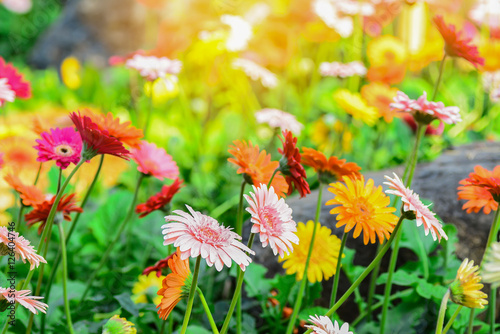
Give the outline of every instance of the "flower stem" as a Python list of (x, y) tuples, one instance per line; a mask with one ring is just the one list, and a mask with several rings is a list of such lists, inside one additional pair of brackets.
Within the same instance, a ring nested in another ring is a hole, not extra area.
[[(401, 226), (403, 219), (403, 215), (399, 219), (397, 224), (391, 235), (391, 236), (387, 242), (375, 258), (344, 294), (336, 303), (333, 307), (332, 306), (325, 315), (329, 317), (341, 306), (360, 284), (373, 269), (376, 265), (382, 258), (390, 247), (394, 238)], [(304, 333), (309, 334), (313, 331), (310, 329)]]
[(433, 93), (432, 97), (432, 101), (434, 101), (436, 97), (437, 93), (442, 77), (442, 75), (444, 71), (444, 66), (446, 57), (446, 53), (444, 53), (444, 55), (441, 61), (439, 70), (439, 74), (437, 80), (435, 84)]
[(194, 269), (192, 283), (189, 295), (188, 300), (187, 306), (180, 334), (185, 334), (186, 332), (190, 317), (192, 309), (195, 294), (197, 286), (197, 283), (199, 271), (200, 266), (201, 256), (198, 256), (196, 260), (195, 268)]
[(268, 190), (269, 189), (271, 185), (273, 180), (279, 169), (278, 167), (273, 173), (267, 185)]
[(425, 132), (426, 128), (426, 126), (417, 122), (417, 126), (415, 143), (413, 148), (411, 161), (410, 162), (409, 170), (409, 174), (405, 184), (407, 188), (411, 187), (412, 181), (414, 174), (415, 169), (418, 159), (418, 153), (421, 140)]
[(447, 332), (451, 327), (454, 321), (460, 312), (463, 307), (464, 306), (460, 305), (458, 307), (448, 322), (443, 330), (442, 334), (446, 334)]
[(200, 288), (198, 287), (197, 286), (196, 290), (200, 298), (200, 300), (202, 304), (206, 314), (211, 326), (212, 332), (215, 334), (219, 334), (219, 332), (216, 325), (212, 315), (210, 309), (202, 292)]
[(70, 334), (73, 334), (74, 332), (72, 325), (71, 315), (69, 302), (67, 294), (67, 283), (68, 275), (67, 262), (66, 249), (64, 231), (63, 227), (61, 223), (58, 224), (59, 229), (60, 237), (59, 235), (60, 241), (60, 245), (62, 253), (63, 280), (63, 287), (64, 307), (67, 320), (67, 323)]
[[(236, 229), (236, 233), (241, 236), (242, 234), (243, 212), (243, 196), (246, 183), (244, 177), (241, 186), (239, 202), (237, 214)], [(236, 330), (237, 334), (241, 334), (242, 324), (242, 318), (241, 299), (241, 295), (238, 299), (236, 309), (236, 319), (237, 325)]]
[(341, 265), (341, 263), (343, 252), (347, 238), (347, 233), (344, 232), (343, 235), (339, 252), (335, 274), (332, 290), (330, 302), (330, 307), (332, 307), (335, 303), (338, 287), (340, 275)]
[(154, 88), (154, 81), (151, 81), (150, 84), (150, 92), (149, 105), (147, 114), (144, 126), (144, 138), (146, 138), (148, 131), (151, 118), (153, 109)]
[(16, 221), (15, 231), (19, 232), (19, 230), (21, 223), (23, 215), (23, 212), (26, 206), (22, 203), (22, 199), (20, 199), (20, 205), (19, 209), (17, 223)]
[(127, 214), (125, 218), (122, 222), (118, 229), (118, 231), (114, 238), (109, 245), (102, 257), (97, 267), (90, 276), (83, 294), (80, 300), (80, 304), (84, 301), (87, 294), (95, 278), (100, 270), (107, 261), (109, 256), (115, 245), (118, 241), (123, 231), (128, 223), (132, 217), (137, 199), (138, 194), (142, 180), (143, 180), (144, 174), (140, 173), (136, 186), (132, 200)]
[[(305, 290), (308, 279), (308, 268), (310, 261), (313, 249), (318, 224), (320, 224), (319, 221), (321, 210), (321, 203), (323, 184), (320, 182), (319, 187), (318, 198), (317, 203), (314, 226), (310, 242), (307, 256), (301, 283), (295, 304), (293, 308), (293, 311), (291, 316), (287, 327), (286, 334), (291, 334), (293, 331), (297, 317), (301, 307), (303, 295)], [(335, 273), (338, 275), (338, 272)]]
[(36, 186), (38, 182), (40, 174), (41, 174), (42, 164), (42, 162), (40, 162), (38, 170), (35, 178), (34, 185)]
[(439, 312), (437, 324), (436, 329), (436, 334), (441, 334), (442, 332), (444, 321), (447, 305), (448, 300), (450, 295), (450, 291), (448, 289), (442, 300)]
[(490, 334), (494, 334), (495, 332), (496, 309), (496, 301), (497, 289), (495, 288), (491, 288), (490, 295), (489, 307), (490, 327)]

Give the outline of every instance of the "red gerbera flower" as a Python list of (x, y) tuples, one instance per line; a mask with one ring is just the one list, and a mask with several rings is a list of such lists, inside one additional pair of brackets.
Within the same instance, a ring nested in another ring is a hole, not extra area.
[[(33, 210), (29, 213), (25, 215), (25, 218), (28, 226), (31, 226), (39, 222), (42, 222), (37, 230), (40, 235), (43, 230), (46, 222), (48, 218), (50, 211), (55, 200), (56, 196), (53, 196), (51, 200), (48, 200), (41, 203), (35, 205)], [(67, 195), (63, 195), (57, 207), (57, 212), (62, 213), (63, 219), (67, 221), (71, 221), (71, 216), (69, 215), (73, 212), (83, 212), (83, 209), (76, 205), (75, 193)]]
[(109, 154), (128, 160), (129, 151), (125, 149), (121, 141), (111, 136), (107, 130), (102, 130), (87, 116), (81, 116), (80, 113), (72, 112), (70, 117), (81, 136), (83, 144), (82, 155), (82, 159), (89, 160), (99, 154)]
[(147, 267), (143, 270), (142, 275), (148, 276), (152, 271), (156, 272), (156, 277), (161, 277), (163, 274), (163, 270), (169, 269), (168, 262), (171, 258), (172, 260), (173, 255), (176, 254), (175, 252), (163, 259), (156, 262), (155, 265)]
[(22, 76), (11, 64), (7, 64), (1, 56), (0, 58), (0, 106), (2, 106), (5, 101), (13, 102), (16, 97), (26, 99), (31, 97), (31, 90), (29, 82), (24, 81)]
[(484, 65), (484, 59), (480, 55), (477, 47), (469, 43), (473, 40), (470, 38), (466, 38), (462, 36), (463, 32), (461, 31), (456, 31), (456, 27), (453, 25), (447, 25), (444, 20), (442, 16), (438, 15), (432, 18), (445, 41), (445, 51), (448, 56), (455, 57), (460, 57), (465, 59), (471, 63), (476, 67), (479, 65)]
[(136, 209), (136, 213), (141, 213), (140, 218), (144, 217), (154, 211), (163, 209), (170, 203), (173, 197), (179, 190), (181, 186), (183, 181), (176, 179), (172, 185), (168, 186), (166, 185), (162, 187), (161, 191), (148, 199), (146, 203), (141, 204), (137, 205)]
[(277, 149), (283, 156), (280, 161), (280, 165), (279, 170), (286, 176), (286, 180), (289, 186), (288, 195), (292, 193), (294, 185), (296, 187), (302, 197), (310, 193), (310, 189), (306, 179), (306, 173), (304, 168), (301, 164), (301, 155), (299, 150), (296, 146), (297, 140), (289, 130), (283, 130), (283, 138), (280, 138), (283, 144), (283, 149)]

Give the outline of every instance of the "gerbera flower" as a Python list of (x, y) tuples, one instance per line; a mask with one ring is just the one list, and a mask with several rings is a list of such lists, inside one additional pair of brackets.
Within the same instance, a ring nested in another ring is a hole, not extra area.
[(301, 164), (301, 155), (298, 148), (296, 146), (297, 138), (293, 136), (292, 132), (286, 130), (282, 132), (284, 138), (280, 138), (283, 144), (283, 149), (277, 149), (282, 155), (279, 170), (285, 175), (288, 186), (288, 196), (292, 193), (294, 186), (299, 192), (301, 197), (304, 197), (311, 192), (308, 184), (306, 180), (306, 174), (305, 170)]
[(404, 43), (396, 37), (389, 35), (385, 35), (376, 38), (370, 41), (367, 47), (367, 57), (369, 61), (372, 66), (378, 66), (390, 64), (399, 64), (403, 63), (407, 61), (408, 55), (407, 50)]
[(251, 258), (244, 253), (255, 254), (252, 250), (240, 242), (241, 236), (220, 224), (214, 218), (204, 215), (197, 211), (194, 211), (190, 206), (185, 205), (191, 214), (178, 210), (173, 211), (177, 215), (170, 215), (165, 217), (167, 224), (163, 225), (164, 245), (172, 244), (180, 249), (181, 255), (181, 259), (184, 260), (191, 256), (195, 258), (201, 255), (206, 261), (209, 266), (214, 266), (220, 272), (225, 264), (229, 268), (233, 260), (238, 264), (243, 271), (250, 264)]
[(338, 180), (345, 176), (356, 178), (362, 176), (358, 171), (362, 169), (357, 164), (352, 162), (346, 163), (346, 159), (339, 159), (332, 155), (328, 160), (324, 154), (311, 148), (303, 147), (302, 150), (302, 164), (314, 168), (319, 175), (320, 181), (326, 183)]
[(462, 36), (463, 32), (461, 31), (456, 31), (456, 27), (453, 25), (447, 25), (444, 20), (442, 16), (438, 15), (434, 16), (433, 20), (442, 36), (445, 42), (445, 51), (448, 56), (455, 57), (460, 57), (465, 59), (475, 66), (484, 64), (484, 60), (479, 54), (477, 47), (471, 44), (472, 38), (465, 38)]
[[(309, 282), (313, 283), (328, 279), (336, 274), (336, 269), (341, 242), (339, 238), (332, 234), (329, 228), (322, 226), (318, 221), (317, 225), (315, 238), (307, 273), (307, 278)], [(306, 224), (298, 222), (296, 235), (299, 237), (299, 243), (294, 248), (293, 252), (277, 260), (282, 263), (287, 275), (296, 274), (296, 281), (302, 280), (315, 222), (309, 220)]]
[(417, 227), (418, 226), (424, 225), (425, 235), (428, 235), (430, 231), (434, 241), (437, 237), (441, 242), (441, 236), (448, 240), (448, 238), (442, 227), (442, 225), (436, 218), (434, 213), (430, 211), (428, 207), (421, 202), (418, 194), (414, 193), (411, 189), (407, 188), (394, 172), (394, 179), (387, 176), (384, 177), (389, 181), (384, 183), (394, 190), (387, 190), (386, 193), (395, 195), (400, 197), (403, 203), (403, 211), (406, 219), (415, 219)]
[(243, 17), (235, 15), (226, 15), (228, 14), (220, 16), (220, 21), (230, 27), (230, 31), (225, 44), (228, 51), (234, 52), (241, 51), (247, 48), (249, 40), (250, 40), (253, 34), (251, 24), (244, 19)]
[(18, 176), (13, 174), (9, 173), (4, 176), (4, 180), (17, 192), (18, 192), (24, 206), (34, 206), (44, 201), (45, 201), (45, 196), (41, 190), (35, 186), (28, 186), (22, 183)]
[(114, 137), (123, 143), (135, 148), (139, 146), (140, 140), (144, 137), (143, 130), (135, 127), (131, 124), (131, 121), (126, 121), (121, 123), (119, 118), (114, 118), (112, 113), (108, 112), (106, 115), (100, 114), (96, 114), (87, 109), (84, 113), (97, 125), (100, 130), (104, 130), (108, 132), (110, 136)]
[[(271, 154), (266, 154), (266, 150), (259, 151), (259, 147), (256, 145), (254, 146), (250, 141), (248, 144), (244, 141), (237, 140), (233, 142), (235, 146), (230, 146), (228, 152), (234, 156), (234, 158), (228, 158), (228, 161), (240, 167), (237, 171), (238, 174), (244, 174), (245, 181), (250, 184), (258, 186), (261, 184), (268, 184), (274, 172), (279, 166), (279, 162), (275, 161), (271, 161)], [(281, 173), (277, 172), (272, 180), (271, 186), (275, 189), (276, 194), (282, 198), (288, 190), (288, 185), (285, 179)]]
[(51, 160), (55, 160), (57, 165), (62, 169), (66, 169), (70, 163), (77, 165), (81, 157), (82, 141), (80, 135), (71, 127), (66, 128), (62, 128), (51, 129), (50, 132), (45, 132), (41, 134), (42, 139), (38, 139), (35, 141), (39, 144), (33, 147), (38, 150), (38, 156), (37, 161), (44, 162)]
[(359, 93), (353, 93), (346, 89), (342, 88), (335, 91), (333, 95), (334, 100), (338, 106), (349, 114), (355, 119), (358, 119), (370, 126), (374, 125), (378, 119), (379, 115), (376, 108), (369, 106)]
[[(11, 304), (15, 302), (18, 303), (29, 310), (31, 312), (36, 315), (39, 311), (45, 314), (48, 307), (48, 305), (42, 302), (38, 301), (39, 299), (43, 299), (43, 297), (35, 296), (27, 296), (32, 292), (29, 290), (21, 290), (17, 291), (13, 289), (11, 289), (0, 287), (0, 300), (6, 300)], [(15, 297), (11, 297), (13, 293)]]
[(165, 185), (162, 188), (160, 192), (156, 194), (151, 197), (144, 203), (137, 205), (136, 209), (136, 213), (140, 213), (139, 218), (143, 218), (152, 212), (158, 210), (165, 210), (170, 203), (173, 197), (180, 189), (183, 181), (176, 179), (173, 184), (169, 186)]
[(128, 156), (129, 152), (118, 139), (111, 136), (108, 131), (99, 129), (99, 127), (87, 116), (81, 116), (80, 113), (72, 112), (70, 117), (81, 137), (83, 145), (82, 154), (82, 159), (89, 160), (99, 154), (109, 154), (128, 160)]
[(26, 99), (31, 97), (31, 88), (29, 83), (23, 80), (22, 76), (11, 64), (7, 64), (4, 59), (0, 56), (0, 107), (6, 102), (4, 101), (13, 102), (17, 96), (17, 98)]
[(313, 323), (313, 325), (306, 325), (305, 327), (309, 328), (309, 329), (313, 330), (312, 334), (353, 334), (353, 332), (349, 331), (349, 323), (344, 323), (341, 328), (336, 320), (332, 323), (330, 318), (326, 316), (316, 316), (318, 315), (312, 316), (311, 314), (309, 321)]
[(146, 141), (141, 141), (139, 148), (131, 150), (131, 157), (138, 165), (138, 171), (144, 174), (153, 176), (161, 180), (165, 178), (174, 179), (179, 175), (179, 170), (176, 163), (169, 154), (166, 153), (165, 149), (157, 147), (154, 143), (150, 143)]
[(163, 279), (162, 288), (156, 293), (163, 298), (157, 308), (159, 308), (158, 313), (161, 319), (166, 320), (170, 313), (180, 300), (188, 297), (189, 295), (192, 282), (192, 275), (189, 266), (189, 261), (187, 258), (183, 260), (178, 249), (177, 252), (172, 258), (168, 260), (168, 267), (173, 271)]
[(276, 75), (270, 71), (256, 63), (250, 60), (241, 58), (238, 58), (232, 61), (232, 68), (241, 70), (249, 77), (255, 81), (260, 81), (263, 86), (267, 88), (275, 88), (278, 84), (278, 79)]
[(125, 66), (128, 68), (136, 69), (142, 77), (146, 78), (147, 80), (154, 81), (159, 78), (164, 78), (167, 74), (171, 74), (176, 75), (181, 71), (182, 66), (182, 62), (178, 60), (172, 60), (166, 57), (145, 56), (137, 54), (125, 62)]
[(299, 135), (304, 125), (297, 121), (295, 116), (291, 114), (278, 109), (266, 108), (255, 113), (255, 116), (258, 123), (264, 123), (268, 124), (271, 128), (279, 128), (283, 131), (284, 130), (288, 130)]
[(285, 202), (283, 198), (279, 199), (271, 185), (269, 191), (264, 183), (257, 187), (252, 185), (254, 192), (250, 192), (251, 197), (247, 195), (243, 195), (250, 206), (246, 209), (251, 215), (252, 228), (250, 233), (258, 233), (261, 242), (264, 248), (269, 244), (275, 256), (278, 252), (280, 257), (284, 257), (284, 253), (288, 254), (294, 249), (292, 243), (298, 244), (299, 238), (294, 234), (297, 231), (295, 222), (292, 218), (292, 210)]
[(344, 78), (355, 76), (362, 76), (366, 75), (367, 71), (366, 67), (360, 61), (354, 61), (349, 63), (331, 62), (332, 63), (326, 62), (322, 62), (319, 67), (319, 71), (322, 76), (328, 76)]
[(165, 276), (158, 276), (152, 272), (147, 275), (139, 275), (137, 283), (136, 281), (132, 288), (132, 299), (134, 303), (148, 303), (148, 297), (152, 298), (155, 305), (158, 305), (161, 301), (162, 297), (157, 294), (157, 291), (162, 288), (162, 282)]
[(474, 167), (474, 172), (469, 174), (469, 178), (460, 181), (461, 186), (458, 187), (458, 199), (468, 200), (463, 206), (462, 209), (469, 213), (474, 212), (476, 213), (483, 209), (484, 213), (487, 214), (498, 209), (498, 200), (494, 196), (495, 191), (498, 191), (497, 187), (500, 179), (500, 166), (496, 166), (492, 172), (478, 165)]
[[(6, 226), (2, 226), (0, 229), (0, 255), (6, 255), (14, 251), (16, 260), (22, 259), (23, 263), (26, 263), (26, 259), (30, 264), (30, 270), (32, 270), (39, 265), (40, 262), (47, 263), (45, 259), (37, 253), (33, 246), (31, 246), (29, 241), (22, 236), (21, 237), (17, 231), (9, 232)], [(8, 244), (13, 243), (13, 246), (11, 245)]]
[(492, 284), (492, 287), (495, 288), (500, 285), (500, 242), (493, 242), (490, 247), (487, 251), (483, 265), (482, 275), (484, 282)]
[[(37, 230), (40, 235), (45, 226), (46, 221), (48, 217), (53, 204), (55, 200), (56, 196), (53, 196), (52, 199), (43, 202), (36, 205), (33, 210), (29, 213), (25, 215), (25, 218), (28, 226), (31, 226), (39, 222), (42, 222)], [(66, 194), (62, 196), (59, 203), (57, 207), (57, 212), (62, 213), (63, 219), (67, 221), (71, 221), (71, 216), (69, 215), (73, 212), (83, 212), (83, 209), (76, 205), (76, 194)]]
[(137, 332), (134, 324), (125, 318), (121, 318), (117, 315), (115, 315), (109, 319), (103, 327), (103, 334), (136, 334)]
[(390, 108), (390, 104), (397, 95), (398, 89), (393, 87), (391, 87), (387, 84), (379, 82), (374, 82), (364, 85), (361, 89), (361, 96), (366, 100), (367, 104), (377, 109), (380, 116), (383, 117), (386, 122), (390, 123), (397, 114), (397, 113)]
[(351, 179), (345, 176), (343, 176), (344, 183), (340, 182), (330, 184), (331, 188), (327, 189), (334, 194), (334, 198), (326, 202), (326, 205), (339, 205), (330, 211), (331, 214), (337, 214), (337, 228), (345, 225), (345, 232), (347, 233), (354, 228), (353, 238), (357, 238), (363, 231), (363, 238), (364, 244), (376, 242), (377, 235), (381, 244), (386, 237), (388, 240), (399, 218), (392, 214), (396, 209), (388, 206), (390, 202), (390, 198), (384, 194), (381, 186), (375, 187), (373, 179), (369, 179), (365, 185), (364, 177), (357, 179)]
[(471, 185), (480, 187), (488, 191), (492, 196), (495, 201), (500, 202), (500, 166), (496, 166), (493, 171), (489, 171), (478, 165), (474, 168), (475, 172), (469, 174), (469, 178), (465, 180)]
[(479, 266), (474, 266), (474, 261), (470, 261), (466, 258), (459, 267), (455, 281), (449, 286), (451, 300), (455, 303), (461, 305), (471, 308), (479, 308), (483, 309), (485, 304), (488, 304), (487, 297), (487, 295), (480, 290), (483, 288), (483, 284), (479, 283), (482, 280), (478, 273)]
[(142, 275), (148, 275), (153, 272), (155, 272), (157, 277), (159, 277), (163, 275), (163, 270), (169, 269), (168, 265), (168, 261), (172, 258), (175, 253), (173, 253), (165, 258), (156, 262), (155, 265), (147, 267), (143, 270)]

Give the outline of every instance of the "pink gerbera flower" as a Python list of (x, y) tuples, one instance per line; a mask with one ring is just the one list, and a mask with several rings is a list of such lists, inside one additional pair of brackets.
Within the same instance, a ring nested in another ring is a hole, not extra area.
[(44, 162), (51, 160), (56, 160), (56, 165), (66, 170), (70, 163), (77, 164), (80, 160), (82, 145), (82, 141), (80, 135), (71, 127), (66, 128), (61, 128), (51, 129), (50, 132), (45, 132), (41, 134), (42, 139), (38, 139), (35, 141), (39, 144), (33, 147), (38, 150), (38, 156), (37, 161)]
[(349, 324), (345, 323), (340, 327), (337, 321), (332, 322), (330, 318), (326, 316), (316, 316), (318, 315), (312, 316), (311, 314), (309, 321), (313, 323), (313, 325), (306, 325), (305, 327), (309, 328), (309, 329), (313, 330), (312, 334), (353, 334), (353, 332), (349, 331)]
[(386, 193), (395, 195), (401, 197), (403, 204), (403, 211), (406, 212), (415, 214), (416, 225), (419, 226), (424, 225), (425, 235), (428, 235), (430, 231), (434, 240), (437, 238), (441, 241), (441, 236), (448, 240), (448, 238), (442, 227), (442, 224), (435, 218), (435, 214), (429, 210), (428, 206), (424, 205), (419, 198), (419, 195), (414, 193), (410, 188), (406, 188), (398, 176), (394, 172), (394, 180), (387, 176), (384, 177), (389, 181), (384, 183), (394, 190), (387, 190)]
[(251, 254), (255, 254), (252, 250), (240, 242), (241, 236), (220, 224), (214, 218), (204, 215), (197, 211), (194, 211), (190, 206), (185, 205), (191, 214), (178, 210), (173, 211), (177, 215), (170, 215), (165, 217), (167, 224), (163, 225), (164, 245), (172, 244), (180, 249), (181, 255), (181, 259), (184, 260), (191, 256), (195, 258), (201, 255), (206, 261), (209, 266), (214, 266), (220, 272), (224, 265), (231, 268), (232, 260), (236, 262), (243, 271), (250, 264), (251, 258), (245, 252)]
[(244, 196), (250, 206), (246, 210), (252, 215), (251, 220), (253, 224), (251, 231), (253, 233), (259, 233), (261, 244), (265, 247), (269, 244), (275, 256), (278, 252), (282, 259), (285, 253), (288, 255), (293, 249), (292, 243), (299, 244), (299, 238), (294, 234), (297, 230), (295, 221), (292, 220), (292, 210), (285, 202), (283, 198), (279, 199), (272, 186), (268, 190), (266, 184), (262, 184), (258, 187), (252, 186), (255, 193), (250, 193), (251, 197), (247, 195)]
[(20, 257), (25, 264), (27, 259), (30, 264), (30, 270), (32, 270), (36, 267), (38, 267), (40, 262), (47, 263), (45, 259), (42, 256), (38, 255), (34, 247), (30, 245), (30, 241), (21, 236), (16, 232), (9, 232), (7, 227), (0, 227), (0, 255), (6, 255), (14, 251), (15, 257), (17, 261)]
[(271, 128), (279, 128), (283, 131), (288, 130), (299, 135), (303, 127), (303, 125), (299, 122), (298, 122), (295, 116), (282, 110), (269, 108), (265, 108), (255, 113), (255, 116), (258, 123), (264, 123), (268, 124)]
[(31, 90), (29, 82), (24, 81), (22, 76), (11, 64), (7, 64), (1, 56), (0, 58), (0, 106), (2, 106), (5, 101), (12, 102), (14, 101), (16, 97), (19, 98), (26, 99), (31, 97)]
[(138, 169), (142, 174), (151, 175), (161, 180), (164, 178), (175, 179), (179, 174), (179, 170), (176, 163), (169, 154), (166, 153), (165, 149), (159, 148), (153, 143), (149, 143), (146, 141), (142, 141), (137, 149), (132, 149), (131, 154), (132, 158), (138, 165)]
[(178, 60), (172, 60), (165, 57), (147, 56), (136, 54), (125, 62), (126, 67), (135, 69), (139, 71), (140, 75), (148, 80), (153, 81), (159, 78), (165, 78), (167, 74), (176, 75), (181, 71), (182, 66), (182, 62)]
[[(12, 290), (7, 288), (0, 287), (0, 301), (4, 299), (11, 303), (17, 302), (26, 308), (34, 314), (38, 314), (38, 311), (45, 313), (48, 305), (42, 302), (38, 301), (39, 299), (43, 299), (43, 297), (37, 296), (27, 296), (32, 292), (29, 290), (23, 290), (17, 291), (13, 289)], [(12, 295), (13, 294), (16, 296), (12, 297)]]

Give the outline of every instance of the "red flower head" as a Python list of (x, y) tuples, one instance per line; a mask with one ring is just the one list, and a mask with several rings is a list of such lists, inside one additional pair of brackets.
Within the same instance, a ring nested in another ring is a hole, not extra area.
[(2, 106), (5, 101), (12, 102), (14, 101), (16, 97), (26, 99), (31, 97), (31, 90), (29, 82), (24, 81), (22, 76), (11, 64), (7, 64), (1, 56), (0, 58), (0, 106)]
[(168, 186), (166, 185), (162, 187), (161, 191), (148, 199), (146, 203), (140, 204), (136, 207), (136, 212), (141, 214), (138, 218), (142, 218), (154, 211), (164, 209), (171, 201), (174, 195), (178, 192), (181, 187), (183, 181), (176, 179), (172, 185)]
[[(29, 213), (25, 215), (25, 218), (28, 226), (31, 226), (39, 222), (42, 222), (38, 229), (39, 235), (43, 231), (46, 221), (48, 218), (50, 211), (55, 200), (56, 196), (53, 196), (51, 200), (48, 200), (41, 203), (35, 205), (33, 210)], [(71, 216), (69, 215), (73, 212), (83, 212), (83, 209), (77, 206), (75, 202), (76, 202), (75, 193), (67, 195), (67, 194), (62, 196), (57, 208), (57, 212), (61, 212), (65, 221), (71, 221)]]
[[(438, 136), (442, 134), (444, 130), (444, 123), (441, 121), (439, 121), (439, 125), (432, 125), (430, 124), (428, 125), (424, 134), (427, 136), (436, 135)], [(411, 114), (404, 113), (402, 118), (405, 123), (409, 126), (413, 133), (416, 133), (417, 129), (417, 124), (415, 120)]]
[(81, 136), (83, 145), (82, 152), (82, 159), (89, 160), (99, 154), (109, 154), (128, 160), (129, 151), (125, 149), (121, 141), (111, 136), (107, 130), (102, 130), (87, 116), (81, 116), (80, 113), (72, 112), (70, 117)]
[(288, 195), (292, 193), (294, 185), (296, 187), (302, 197), (310, 193), (310, 189), (306, 179), (306, 173), (304, 168), (301, 164), (301, 155), (298, 148), (296, 147), (297, 139), (289, 130), (283, 130), (283, 138), (280, 138), (283, 144), (283, 149), (277, 149), (283, 156), (280, 161), (279, 170), (286, 176), (286, 180), (289, 186)]
[(142, 275), (148, 276), (152, 271), (156, 272), (156, 277), (161, 277), (163, 274), (163, 270), (169, 269), (168, 262), (171, 258), (172, 259), (174, 254), (176, 254), (175, 252), (163, 259), (156, 262), (155, 265), (147, 267), (143, 270)]
[(476, 67), (479, 65), (484, 65), (484, 59), (480, 55), (477, 47), (469, 43), (473, 40), (462, 36), (463, 31), (456, 31), (456, 27), (453, 25), (447, 25), (444, 20), (442, 16), (438, 15), (432, 18), (445, 41), (445, 51), (448, 56), (455, 57), (460, 57), (465, 59), (471, 63)]

